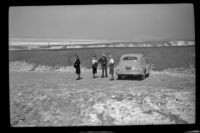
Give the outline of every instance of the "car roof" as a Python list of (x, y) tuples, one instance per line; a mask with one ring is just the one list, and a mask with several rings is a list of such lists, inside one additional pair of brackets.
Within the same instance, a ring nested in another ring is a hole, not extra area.
[(120, 57), (122, 58), (127, 56), (131, 56), (140, 58), (143, 57), (143, 54), (131, 53), (127, 53), (129, 54), (124, 54)]

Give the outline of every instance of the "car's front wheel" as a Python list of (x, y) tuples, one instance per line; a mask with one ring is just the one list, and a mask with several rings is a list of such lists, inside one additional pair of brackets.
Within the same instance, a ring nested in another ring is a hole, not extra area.
[(146, 77), (149, 77), (150, 74), (148, 73), (147, 72)]

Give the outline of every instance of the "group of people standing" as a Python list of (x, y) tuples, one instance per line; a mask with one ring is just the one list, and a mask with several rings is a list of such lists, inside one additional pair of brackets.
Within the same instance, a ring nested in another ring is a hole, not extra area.
[[(106, 54), (102, 54), (102, 56), (98, 61), (96, 55), (93, 56), (91, 64), (92, 64), (92, 70), (93, 78), (96, 78), (98, 64), (100, 64), (102, 69), (102, 76), (101, 76), (102, 78), (106, 77), (106, 78), (108, 77), (107, 70), (107, 66), (108, 66), (107, 64), (109, 63), (109, 73), (111, 76), (110, 80), (114, 80), (114, 59), (112, 55), (109, 56), (110, 58), (109, 62), (107, 63), (107, 59), (105, 55)], [(75, 64), (74, 62), (74, 68), (76, 69), (77, 79), (75, 80), (79, 80), (81, 79), (80, 75), (81, 73), (81, 69), (80, 65), (81, 63), (79, 58), (78, 55), (74, 55), (76, 56)]]

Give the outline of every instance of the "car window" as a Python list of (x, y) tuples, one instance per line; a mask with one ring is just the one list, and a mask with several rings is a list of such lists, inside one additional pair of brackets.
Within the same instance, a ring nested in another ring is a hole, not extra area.
[(123, 60), (131, 60), (136, 61), (137, 59), (137, 57), (132, 57), (134, 56), (130, 57), (132, 56), (128, 57), (124, 57)]

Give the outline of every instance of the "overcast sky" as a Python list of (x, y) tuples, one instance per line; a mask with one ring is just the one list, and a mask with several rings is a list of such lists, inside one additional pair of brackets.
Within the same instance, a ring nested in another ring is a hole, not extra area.
[(53, 6), (37, 6), (11, 7), (9, 10), (9, 38), (51, 38), (60, 39), (58, 38), (67, 39), (84, 39), (88, 40), (92, 39), (97, 40), (130, 40), (137, 41), (160, 40), (194, 40), (194, 19), (193, 4), (162, 4), (158, 5), (152, 4), (150, 5), (95, 5)]

